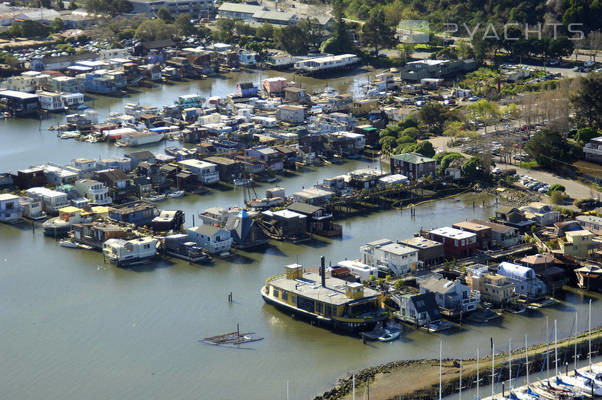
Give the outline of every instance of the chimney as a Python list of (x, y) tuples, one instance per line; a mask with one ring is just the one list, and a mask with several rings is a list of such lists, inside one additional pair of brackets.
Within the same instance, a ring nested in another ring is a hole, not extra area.
[(325, 264), (325, 260), (324, 256), (321, 256), (320, 262), (321, 261), (320, 271), (321, 279), (321, 283), (323, 287), (326, 287), (326, 279)]

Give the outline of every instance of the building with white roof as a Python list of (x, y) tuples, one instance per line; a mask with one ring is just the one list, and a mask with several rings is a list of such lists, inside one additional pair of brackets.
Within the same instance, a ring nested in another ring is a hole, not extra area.
[(521, 296), (529, 300), (535, 300), (544, 297), (546, 293), (546, 287), (545, 283), (537, 278), (535, 272), (532, 268), (508, 262), (503, 262), (499, 264), (497, 271), (498, 274), (506, 277), (514, 284), (515, 292)]
[(51, 213), (58, 213), (58, 210), (69, 205), (68, 199), (66, 193), (53, 190), (43, 187), (33, 187), (27, 190), (27, 195), (32, 198), (38, 200), (42, 202), (42, 206), (45, 211)]
[(476, 234), (451, 227), (443, 227), (429, 231), (428, 233), (429, 239), (439, 242), (443, 244), (445, 256), (449, 258), (463, 258), (471, 256), (476, 249), (477, 245), (477, 238)]
[(363, 263), (377, 268), (387, 274), (395, 276), (403, 275), (415, 271), (418, 261), (418, 250), (414, 248), (398, 243), (392, 241), (387, 239), (380, 240), (368, 243), (360, 248), (361, 259)]
[(217, 165), (206, 161), (199, 160), (193, 159), (183, 160), (178, 162), (178, 164), (190, 171), (192, 173), (198, 176), (198, 180), (205, 185), (218, 183), (219, 179), (219, 173), (217, 169)]

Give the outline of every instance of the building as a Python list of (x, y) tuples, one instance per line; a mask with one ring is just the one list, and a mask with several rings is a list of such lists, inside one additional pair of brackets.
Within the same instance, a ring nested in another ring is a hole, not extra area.
[(38, 95), (29, 93), (9, 90), (0, 91), (0, 100), (5, 102), (5, 110), (15, 116), (20, 117), (27, 116), (35, 114), (39, 111), (40, 107)]
[(134, 192), (134, 188), (129, 177), (120, 169), (108, 169), (99, 171), (94, 174), (94, 179), (104, 184), (108, 189), (108, 194), (113, 200), (113, 201), (118, 203), (124, 201)]
[(112, 198), (108, 195), (109, 189), (103, 183), (95, 180), (89, 179), (83, 179), (75, 182), (75, 186), (78, 192), (84, 197), (89, 200), (91, 205), (107, 205), (112, 203)]
[(140, 201), (135, 202), (127, 203), (109, 210), (109, 218), (118, 222), (132, 224), (136, 226), (150, 226), (153, 219), (160, 213), (154, 205)]
[(263, 11), (264, 7), (259, 5), (255, 5), (242, 3), (235, 3), (225, 2), (220, 5), (217, 11), (220, 18), (231, 19), (237, 19), (245, 21), (253, 19), (253, 15), (258, 12)]
[(39, 100), (40, 108), (43, 110), (54, 112), (59, 111), (65, 111), (66, 107), (62, 94), (58, 93), (42, 91), (38, 91), (37, 94)]
[(114, 224), (99, 222), (93, 222), (89, 223), (85, 223), (73, 224), (73, 240), (79, 243), (91, 246), (98, 250), (101, 250), (104, 242), (110, 239), (124, 239), (131, 238), (132, 234), (124, 227)]
[(21, 197), (19, 201), (20, 206), (22, 210), (22, 216), (29, 219), (36, 220), (45, 218), (46, 214), (43, 210), (41, 201), (30, 197)]
[(130, 240), (116, 239), (108, 239), (103, 245), (103, 253), (104, 257), (108, 258), (110, 262), (120, 266), (130, 265), (144, 260), (152, 258), (156, 255), (158, 240), (150, 237), (143, 237)]
[[(256, 86), (251, 82), (246, 82), (242, 83), (238, 83), (237, 86), (237, 90), (236, 94), (240, 97), (252, 97), (257, 96), (258, 91), (258, 87)], [(239, 57), (241, 57), (241, 54), (247, 54), (246, 53), (239, 53)], [(246, 65), (242, 61), (241, 64)], [(248, 60), (246, 60), (246, 62), (251, 62)]]
[(602, 234), (602, 218), (597, 216), (589, 215), (580, 215), (575, 218), (577, 222), (578, 222), (582, 229), (586, 229), (597, 234)]
[(439, 242), (443, 244), (445, 256), (449, 258), (463, 258), (471, 256), (477, 248), (477, 238), (475, 234), (470, 232), (464, 231), (449, 227), (443, 227), (428, 232), (428, 236), (432, 240)]
[(444, 247), (442, 243), (425, 238), (421, 236), (417, 236), (399, 241), (400, 243), (418, 250), (418, 254), (419, 266), (425, 267), (429, 267), (437, 265), (443, 262), (445, 258)]
[(503, 262), (498, 265), (497, 273), (508, 278), (513, 284), (517, 294), (529, 300), (535, 300), (543, 298), (546, 293), (546, 286), (543, 281), (537, 278), (535, 272), (532, 268), (507, 262)]
[(369, 282), (372, 276), (375, 278), (379, 276), (377, 267), (370, 266), (357, 260), (343, 260), (336, 264), (335, 268), (345, 268), (349, 271), (354, 275), (358, 277), (360, 282)]
[(342, 236), (342, 226), (333, 222), (333, 215), (325, 210), (324, 208), (305, 203), (295, 202), (286, 208), (289, 210), (306, 216), (307, 228), (307, 232), (314, 233), (324, 236)]
[(595, 235), (591, 232), (587, 230), (579, 230), (577, 231), (569, 231), (565, 233), (565, 240), (560, 240), (559, 243), (560, 249), (563, 255), (583, 259), (587, 258), (599, 244), (593, 241)]
[(175, 211), (167, 211), (165, 210), (160, 212), (160, 214), (153, 219), (151, 224), (153, 232), (167, 232), (171, 231), (176, 232), (180, 231), (185, 221), (185, 217), (183, 211), (179, 210)]
[(476, 63), (473, 59), (461, 60), (437, 60), (426, 59), (410, 62), (400, 69), (402, 79), (407, 81), (418, 82), (426, 78), (443, 78), (474, 70), (476, 67)]
[(187, 231), (189, 240), (196, 243), (210, 254), (219, 254), (229, 252), (232, 245), (232, 240), (230, 232), (222, 228), (207, 224), (204, 224), (200, 226), (188, 228)]
[(271, 95), (275, 95), (283, 93), (284, 89), (294, 84), (283, 77), (274, 77), (272, 78), (267, 78), (262, 81), (262, 88), (266, 94)]
[(545, 253), (541, 254), (538, 254), (526, 256), (517, 261), (521, 264), (534, 270), (537, 277), (542, 280), (545, 284), (549, 293), (554, 297), (556, 291), (561, 290), (563, 285), (568, 284), (568, 277), (564, 269), (555, 265), (555, 256), (549, 253)]
[(205, 185), (210, 185), (219, 182), (220, 178), (219, 173), (217, 169), (217, 165), (206, 161), (199, 160), (193, 159), (180, 161), (179, 160), (178, 164), (198, 177), (199, 182)]
[(298, 105), (282, 105), (278, 107), (277, 116), (280, 121), (289, 123), (294, 124), (300, 124), (304, 122), (305, 116), (305, 107)]
[(480, 225), (487, 226), (491, 229), (491, 247), (496, 248), (508, 248), (516, 245), (520, 243), (522, 239), (517, 228), (512, 227), (507, 225), (499, 224), (494, 222), (475, 219), (470, 222), (476, 223)]
[(14, 195), (10, 194), (0, 194), (0, 222), (9, 223), (13, 223), (17, 222), (22, 219), (23, 213), (20, 204), (19, 200), (20, 200), (19, 196)]
[(415, 271), (418, 263), (418, 250), (414, 248), (398, 243), (396, 243), (388, 239), (383, 239), (368, 243), (360, 248), (361, 261), (366, 264), (377, 268), (387, 274), (394, 276), (401, 276)]
[(417, 180), (427, 175), (435, 175), (437, 167), (436, 162), (434, 159), (423, 156), (417, 153), (405, 153), (401, 154), (395, 155), (390, 158), (390, 170), (391, 174), (400, 174), (406, 176), (411, 180)]
[(253, 20), (259, 23), (269, 23), (275, 25), (292, 25), (296, 24), (300, 20), (297, 14), (291, 12), (271, 10), (260, 10), (253, 14)]
[(249, 216), (245, 210), (241, 210), (237, 215), (230, 214), (224, 228), (230, 232), (232, 239), (232, 246), (239, 249), (247, 249), (262, 246), (268, 243), (269, 239), (257, 222)]
[(466, 281), (473, 291), (478, 291), (483, 301), (491, 303), (497, 306), (503, 306), (515, 300), (516, 296), (514, 290), (514, 285), (507, 277), (490, 273), (488, 267), (483, 265), (478, 264), (467, 269), (467, 276)]
[(292, 211), (284, 209), (285, 210), (271, 211), (263, 211), (261, 215), (265, 226), (269, 227), (271, 232), (275, 233), (275, 236), (284, 240), (300, 241), (308, 238), (307, 228), (308, 224), (306, 220), (307, 218), (305, 215)]
[(534, 223), (534, 222), (525, 218), (524, 214), (520, 210), (515, 207), (507, 206), (497, 208), (496, 212), (495, 217), (496, 222), (513, 227), (517, 228), (521, 232), (526, 232)]
[(264, 146), (250, 148), (245, 150), (245, 156), (255, 158), (259, 160), (264, 163), (266, 167), (274, 171), (281, 171), (284, 167), (283, 158), (280, 152), (270, 147)]
[(211, 16), (215, 13), (214, 4), (211, 0), (128, 0), (133, 7), (132, 12), (145, 14), (149, 17), (156, 17), (157, 13), (160, 8), (166, 8), (172, 16), (177, 16), (181, 14), (189, 14), (194, 18), (206, 18)]
[(602, 164), (602, 136), (599, 136), (590, 140), (583, 148), (584, 155), (586, 160), (600, 164)]
[(329, 191), (323, 190), (315, 187), (311, 187), (313, 188), (304, 189), (298, 192), (292, 193), (293, 201), (298, 202), (302, 202), (315, 205), (327, 203), (334, 195), (334, 193)]
[(480, 296), (479, 292), (472, 292), (469, 286), (462, 283), (458, 280), (452, 281), (444, 278), (438, 274), (434, 274), (419, 282), (420, 293), (433, 293), (438, 306), (443, 314), (453, 317), (456, 317), (476, 310), (480, 300)]
[(441, 317), (434, 292), (427, 292), (429, 293), (415, 294), (407, 294), (399, 296), (399, 305), (400, 309), (399, 314), (399, 318), (404, 321), (420, 326), (429, 327), (430, 325), (437, 324), (441, 321)]
[(551, 225), (560, 220), (560, 212), (553, 210), (551, 205), (539, 202), (532, 202), (527, 205), (520, 208), (526, 218), (534, 221), (537, 225), (542, 226), (547, 226)]
[(477, 241), (477, 248), (485, 250), (493, 246), (491, 245), (492, 237), (492, 231), (490, 227), (473, 221), (464, 221), (462, 222), (455, 223), (451, 226), (454, 228), (473, 233), (476, 235)]
[(68, 199), (66, 193), (53, 190), (43, 187), (34, 187), (26, 190), (27, 195), (32, 198), (41, 201), (43, 210), (48, 213), (57, 214), (59, 209), (65, 207), (69, 205)]

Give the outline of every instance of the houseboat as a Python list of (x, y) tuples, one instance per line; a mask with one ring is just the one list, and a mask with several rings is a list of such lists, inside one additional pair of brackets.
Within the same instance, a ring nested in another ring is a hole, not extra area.
[(324, 257), (321, 265), (320, 274), (304, 270), (302, 265), (294, 264), (285, 266), (285, 274), (269, 278), (260, 293), (265, 302), (297, 318), (303, 319), (313, 324), (326, 328), (347, 333), (356, 333), (373, 329), (378, 322), (385, 321), (389, 315), (383, 306), (383, 298), (380, 292), (365, 287), (360, 283), (352, 282), (326, 275), (324, 264)]
[(157, 246), (158, 240), (151, 237), (144, 237), (131, 240), (115, 239), (108, 239), (103, 245), (103, 254), (110, 262), (120, 266), (124, 266), (139, 263), (154, 257), (157, 251)]
[(43, 225), (43, 231), (45, 236), (60, 237), (65, 236), (71, 229), (73, 224), (83, 223), (88, 221), (88, 218), (83, 217), (82, 214), (83, 210), (79, 208), (71, 206), (70, 206), (59, 209), (59, 215), (44, 222)]
[(577, 280), (577, 284), (580, 288), (588, 290), (597, 291), (602, 290), (602, 267), (595, 265), (587, 265), (574, 270), (576, 275)]
[(116, 145), (123, 147), (135, 147), (158, 142), (164, 139), (164, 134), (161, 132), (152, 132), (135, 132), (123, 134), (119, 140), (117, 140)]
[(302, 60), (295, 62), (294, 67), (296, 72), (308, 75), (315, 75), (330, 72), (337, 70), (345, 70), (351, 68), (361, 60), (354, 54), (342, 54), (344, 55), (328, 56)]

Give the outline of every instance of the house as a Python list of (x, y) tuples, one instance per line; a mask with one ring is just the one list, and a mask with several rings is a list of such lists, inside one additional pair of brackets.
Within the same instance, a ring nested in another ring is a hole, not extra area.
[(183, 225), (185, 221), (185, 217), (183, 211), (179, 210), (175, 211), (161, 211), (159, 215), (154, 218), (151, 223), (151, 226), (154, 233), (161, 232), (167, 232), (172, 231), (176, 232), (181, 230)]
[(197, 176), (198, 181), (205, 185), (210, 185), (219, 182), (220, 177), (217, 169), (217, 165), (206, 161), (191, 159), (187, 160), (179, 161), (178, 164), (179, 165)]
[(261, 217), (265, 225), (278, 237), (284, 240), (288, 240), (299, 241), (308, 238), (307, 229), (308, 224), (306, 220), (307, 218), (305, 215), (285, 209), (286, 210), (270, 211), (264, 211), (261, 213)]
[(4, 102), (4, 109), (14, 116), (20, 117), (29, 116), (37, 113), (40, 107), (38, 95), (29, 93), (9, 90), (2, 90), (0, 93), (0, 100)]
[(57, 186), (68, 184), (73, 184), (76, 180), (80, 179), (80, 175), (81, 171), (74, 167), (65, 166), (67, 167), (49, 164), (47, 164), (42, 166), (43, 170), (48, 182), (52, 185)]
[(300, 105), (282, 105), (278, 107), (276, 115), (279, 121), (295, 124), (300, 124), (304, 122), (305, 118), (305, 108)]
[(102, 222), (93, 222), (89, 223), (80, 223), (72, 225), (73, 235), (73, 239), (75, 242), (91, 246), (98, 250), (101, 250), (104, 242), (110, 239), (129, 239), (133, 238), (132, 233), (126, 228), (122, 226), (114, 224)]
[(463, 258), (471, 256), (477, 248), (477, 238), (475, 234), (470, 232), (464, 231), (449, 227), (444, 227), (429, 231), (428, 235), (430, 239), (439, 242), (443, 244), (445, 256), (449, 258)]
[(602, 163), (602, 135), (591, 139), (583, 148), (584, 155), (586, 160), (600, 164)]
[(294, 25), (299, 21), (299, 17), (295, 14), (290, 12), (270, 10), (261, 9), (263, 10), (258, 11), (253, 14), (253, 20), (258, 23), (269, 23), (275, 25)]
[(257, 96), (258, 90), (257, 86), (250, 82), (245, 82), (247, 83), (238, 83), (237, 85), (236, 94), (240, 97), (252, 97)]
[(597, 248), (599, 244), (593, 241), (595, 235), (591, 232), (587, 230), (579, 230), (577, 231), (569, 231), (565, 233), (565, 239), (559, 241), (560, 249), (563, 255), (582, 259), (586, 259)]
[(242, 3), (235, 3), (225, 2), (220, 5), (217, 11), (220, 18), (230, 19), (247, 20), (253, 20), (253, 15), (257, 12), (262, 11), (263, 7), (259, 5), (255, 5)]
[(517, 294), (529, 300), (535, 300), (543, 298), (546, 293), (546, 286), (543, 281), (537, 278), (535, 272), (532, 268), (508, 262), (503, 262), (498, 265), (497, 273), (508, 278), (513, 284)]
[(363, 263), (358, 260), (344, 260), (337, 263), (333, 269), (344, 268), (352, 273), (359, 278), (360, 282), (369, 282), (371, 276), (378, 277), (378, 270), (377, 268)]
[(58, 93), (42, 91), (35, 92), (38, 97), (41, 109), (52, 112), (59, 111), (65, 111), (66, 106), (63, 99), (62, 94)]
[(390, 158), (390, 170), (391, 174), (400, 174), (406, 176), (411, 180), (417, 180), (427, 175), (435, 175), (437, 166), (435, 160), (417, 153), (405, 153), (401, 154), (395, 155)]
[(250, 148), (245, 150), (245, 156), (255, 158), (265, 163), (266, 167), (274, 171), (280, 171), (284, 168), (283, 158), (280, 152), (270, 147), (264, 146)]
[(473, 292), (469, 286), (464, 284), (458, 280), (453, 281), (446, 279), (438, 274), (433, 274), (419, 282), (420, 289), (420, 293), (433, 293), (438, 306), (443, 314), (452, 317), (456, 317), (476, 310), (480, 300), (480, 296), (479, 292)]
[(586, 229), (597, 234), (602, 233), (602, 218), (597, 216), (589, 215), (580, 215), (575, 218), (577, 222), (578, 222), (582, 229)]
[(124, 266), (154, 257), (156, 255), (157, 249), (158, 239), (150, 237), (143, 237), (130, 240), (116, 239), (109, 239), (103, 243), (103, 256), (109, 259), (110, 262), (120, 266)]
[(459, 60), (438, 60), (425, 59), (416, 61), (409, 62), (400, 69), (401, 78), (406, 81), (419, 82), (425, 78), (442, 78), (452, 76), (461, 73), (470, 71), (476, 69), (476, 63), (473, 59)]
[(256, 62), (257, 54), (256, 52), (244, 50), (240, 50), (238, 53), (239, 63), (244, 66), (250, 67), (254, 67), (256, 66)]
[(0, 222), (9, 223), (13, 223), (17, 222), (21, 219), (23, 215), (23, 211), (20, 205), (19, 201), (20, 197), (15, 195), (9, 194), (0, 194)]
[(230, 251), (232, 244), (232, 239), (229, 231), (222, 228), (207, 224), (204, 224), (200, 226), (188, 228), (187, 232), (189, 240), (196, 243), (210, 254), (217, 254), (226, 253)]
[(546, 285), (548, 291), (553, 297), (555, 292), (562, 289), (562, 286), (568, 283), (568, 277), (564, 269), (555, 265), (555, 257), (551, 254), (546, 253), (542, 254), (538, 254), (526, 256), (517, 261), (521, 264), (534, 270), (537, 277), (543, 281)]
[(492, 232), (491, 227), (476, 222), (470, 221), (461, 221), (463, 222), (454, 223), (451, 227), (461, 230), (473, 233), (476, 235), (477, 244), (477, 248), (485, 250), (491, 248)]
[(140, 201), (134, 201), (136, 202), (127, 203), (109, 210), (109, 218), (118, 222), (132, 224), (136, 226), (150, 226), (153, 219), (160, 213), (154, 205)]
[(366, 264), (377, 268), (386, 274), (394, 276), (398, 276), (405, 275), (416, 270), (418, 259), (418, 250), (414, 248), (398, 243), (396, 243), (388, 239), (381, 239), (381, 240), (370, 242), (365, 245), (360, 247), (360, 253), (362, 262)]
[(273, 149), (280, 153), (283, 159), (283, 164), (284, 168), (291, 170), (296, 170), (296, 163), (298, 159), (298, 151), (293, 148), (289, 146), (278, 145), (273, 147)]
[(249, 216), (245, 210), (241, 210), (237, 215), (230, 214), (226, 222), (224, 229), (228, 230), (232, 238), (232, 246), (239, 249), (247, 249), (262, 246), (268, 243), (269, 239), (257, 222)]
[(364, 150), (366, 143), (364, 134), (345, 131), (339, 131), (337, 132), (333, 132), (328, 134), (328, 136), (333, 137), (337, 137), (346, 139), (350, 144), (350, 148), (347, 152), (347, 155), (360, 153)]
[(22, 210), (22, 216), (29, 219), (36, 220), (41, 219), (46, 217), (46, 213), (43, 210), (41, 201), (30, 197), (20, 197), (19, 204)]
[(421, 236), (417, 236), (399, 241), (400, 243), (418, 250), (418, 265), (425, 267), (429, 267), (437, 265), (444, 261), (445, 257), (444, 247), (442, 243), (425, 238)]
[(419, 294), (407, 294), (399, 296), (399, 305), (400, 309), (399, 314), (401, 320), (420, 326), (428, 326), (439, 323), (441, 320), (441, 314), (440, 314), (436, 299), (435, 294), (431, 292)]
[(497, 208), (496, 212), (495, 217), (496, 222), (513, 227), (517, 228), (521, 232), (526, 232), (534, 223), (534, 222), (525, 218), (524, 214), (520, 210), (515, 207), (507, 206)]
[(262, 81), (262, 89), (269, 95), (275, 95), (283, 93), (284, 89), (290, 86), (294, 86), (292, 82), (289, 82), (286, 78), (282, 77), (275, 77), (271, 78), (267, 78)]
[(547, 226), (551, 225), (560, 220), (560, 213), (556, 211), (548, 204), (543, 203), (539, 202), (533, 202), (525, 206), (519, 208), (523, 213), (527, 219), (534, 221), (538, 226)]
[(496, 248), (508, 248), (516, 245), (520, 243), (522, 239), (517, 228), (511, 226), (500, 224), (494, 222), (475, 219), (470, 222), (472, 222), (480, 225), (487, 226), (491, 229), (491, 247)]
[(307, 232), (314, 233), (324, 236), (342, 236), (342, 226), (334, 223), (332, 214), (327, 212), (324, 208), (305, 203), (296, 202), (287, 207), (287, 210), (295, 212), (306, 216), (307, 228)]
[(96, 172), (93, 176), (94, 179), (104, 184), (108, 189), (108, 195), (112, 198), (114, 202), (119, 203), (125, 200), (133, 194), (135, 188), (131, 183), (130, 179), (121, 169), (107, 169)]
[(77, 191), (84, 197), (89, 200), (91, 205), (107, 205), (112, 203), (112, 198), (108, 195), (109, 190), (103, 183), (95, 180), (89, 179), (83, 179), (75, 182), (75, 186)]
[(158, 10), (162, 8), (166, 8), (172, 16), (176, 17), (181, 14), (188, 14), (194, 18), (208, 18), (214, 14), (214, 3), (206, 0), (127, 0), (132, 6), (132, 13), (145, 14), (148, 18), (156, 17)]
[(477, 264), (467, 269), (467, 274), (466, 281), (473, 291), (479, 291), (482, 300), (493, 304), (496, 306), (503, 306), (515, 300), (517, 296), (515, 294), (514, 285), (507, 277), (490, 273), (487, 266)]
[(315, 205), (327, 203), (334, 195), (334, 193), (329, 191), (323, 190), (315, 187), (311, 187), (313, 188), (304, 189), (298, 192), (292, 193), (293, 201), (296, 202), (302, 202)]
[(46, 185), (48, 181), (42, 167), (34, 167), (26, 169), (18, 170), (16, 175), (14, 179), (14, 183), (21, 189), (27, 189), (33, 187), (40, 187)]
[(59, 209), (65, 207), (69, 205), (67, 194), (65, 193), (53, 190), (43, 187), (34, 187), (26, 190), (27, 195), (32, 198), (41, 201), (43, 210), (48, 213), (57, 214)]
[(290, 103), (305, 103), (309, 101), (310, 97), (306, 93), (304, 89), (296, 87), (288, 87), (284, 89), (284, 96), (285, 102)]
[(156, 158), (151, 152), (146, 150), (141, 150), (143, 151), (138, 151), (127, 154), (126, 153), (126, 157), (130, 159), (130, 167), (133, 169), (137, 168), (139, 164), (144, 161), (152, 163), (156, 162)]

